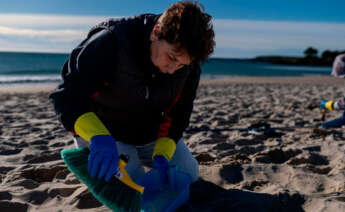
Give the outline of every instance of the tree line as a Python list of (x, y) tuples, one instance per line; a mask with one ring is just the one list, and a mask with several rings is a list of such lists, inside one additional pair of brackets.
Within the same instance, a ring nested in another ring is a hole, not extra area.
[(337, 55), (345, 53), (345, 50), (341, 51), (337, 51), (326, 50), (322, 52), (321, 57), (318, 57), (318, 51), (317, 49), (312, 47), (308, 47), (304, 52), (305, 58), (311, 60), (315, 59), (313, 60), (319, 59), (317, 60), (322, 60), (322, 63), (330, 64), (333, 63), (334, 60)]

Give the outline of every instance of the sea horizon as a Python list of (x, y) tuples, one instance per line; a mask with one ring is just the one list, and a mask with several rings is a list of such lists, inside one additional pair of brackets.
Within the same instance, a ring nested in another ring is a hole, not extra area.
[[(0, 84), (42, 83), (57, 83), (61, 81), (60, 71), (63, 65), (69, 56), (69, 53), (37, 52), (26, 52), (4, 51), (0, 51)], [(226, 77), (243, 76), (253, 76), (276, 77), (299, 76), (312, 76), (329, 75), (332, 67), (324, 66), (303, 66), (276, 64), (255, 61), (255, 58), (233, 58), (211, 57), (204, 63), (201, 66), (202, 71), (201, 80), (217, 79)]]

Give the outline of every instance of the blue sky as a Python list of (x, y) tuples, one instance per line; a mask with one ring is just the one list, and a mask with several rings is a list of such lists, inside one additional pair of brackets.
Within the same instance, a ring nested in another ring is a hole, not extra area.
[[(271, 55), (302, 56), (304, 51), (309, 45), (318, 49), (321, 54), (325, 49), (336, 50), (345, 50), (345, 0), (335, 0), (330, 1), (322, 0), (289, 0), (285, 1), (271, 0), (206, 0), (200, 1), (208, 12), (213, 16), (217, 47), (213, 57), (232, 57), (239, 58), (254, 57), (260, 55)], [(160, 13), (174, 1), (150, 0), (96, 0), (86, 0), (82, 1), (70, 0), (28, 0), (24, 1), (14, 0), (0, 0), (0, 51), (27, 51), (50, 52), (68, 52), (84, 38), (89, 28), (106, 18), (136, 15), (142, 13)]]

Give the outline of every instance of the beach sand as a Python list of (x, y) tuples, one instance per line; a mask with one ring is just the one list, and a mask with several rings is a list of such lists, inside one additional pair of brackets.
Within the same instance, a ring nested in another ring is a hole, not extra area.
[[(184, 135), (185, 142), (199, 162), (200, 179), (191, 186), (190, 201), (178, 211), (308, 211), (312, 212), (323, 211), (345, 211), (345, 128), (329, 129), (325, 130), (320, 128), (322, 122), (319, 106), (321, 99), (337, 99), (345, 94), (345, 81), (327, 77), (306, 77), (272, 78), (241, 77), (218, 80), (204, 81), (200, 85), (190, 124)], [(5, 212), (34, 211), (108, 211), (88, 191), (67, 169), (60, 157), (60, 150), (74, 147), (71, 135), (66, 132), (58, 121), (48, 98), (48, 94), (54, 88), (53, 84), (44, 86), (30, 87), (20, 86), (0, 87), (0, 210)], [(258, 122), (269, 123), (274, 130), (267, 134), (255, 135), (248, 132), (247, 127)], [(325, 120), (330, 120), (341, 115), (341, 112), (328, 112)]]

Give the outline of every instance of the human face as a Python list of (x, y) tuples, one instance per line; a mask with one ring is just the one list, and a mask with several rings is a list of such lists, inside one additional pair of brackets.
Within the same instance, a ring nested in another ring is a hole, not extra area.
[(151, 48), (150, 46), (151, 54), (151, 60), (154, 65), (160, 70), (160, 72), (168, 74), (172, 74), (177, 70), (185, 66), (190, 64), (191, 61), (189, 56), (185, 50), (184, 49), (180, 49), (178, 50), (175, 45), (169, 43), (162, 39), (158, 39), (153, 30), (151, 34)]

